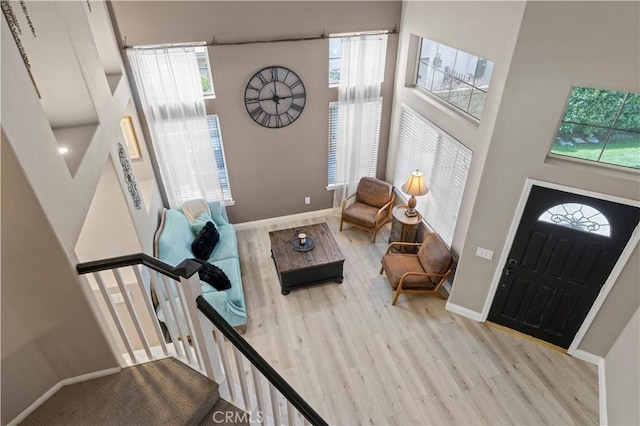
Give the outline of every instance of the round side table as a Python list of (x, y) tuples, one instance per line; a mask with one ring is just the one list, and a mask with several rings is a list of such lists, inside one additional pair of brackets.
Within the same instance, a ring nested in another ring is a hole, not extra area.
[[(409, 217), (404, 213), (410, 207), (406, 206), (395, 206), (392, 211), (392, 227), (388, 243), (397, 242), (407, 242), (414, 243), (417, 239), (419, 227), (422, 220), (421, 214), (418, 211), (416, 216)], [(417, 248), (413, 247), (394, 247), (394, 252), (413, 253), (417, 252)]]

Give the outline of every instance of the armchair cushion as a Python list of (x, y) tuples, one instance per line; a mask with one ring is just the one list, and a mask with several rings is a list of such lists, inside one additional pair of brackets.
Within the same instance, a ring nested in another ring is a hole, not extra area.
[[(450, 251), (437, 233), (430, 233), (425, 238), (418, 252), (417, 256), (421, 265), (425, 272), (429, 273), (442, 274), (448, 270), (451, 264), (451, 256)], [(432, 281), (437, 284), (440, 280), (440, 277), (431, 277)]]
[(376, 207), (378, 209), (382, 207), (391, 200), (392, 192), (392, 185), (386, 182), (370, 177), (364, 177), (360, 179), (357, 190), (357, 201), (364, 204)]
[(342, 214), (344, 219), (348, 220), (350, 222), (363, 227), (374, 227), (376, 223), (376, 218), (379, 208), (374, 206), (367, 205), (360, 202), (355, 202), (345, 209)]
[[(424, 272), (421, 264), (417, 256), (413, 254), (390, 254), (383, 256), (382, 261), (384, 270), (392, 287), (396, 290), (403, 275), (407, 272)], [(403, 285), (403, 289), (420, 288), (432, 288), (436, 286), (432, 281), (431, 277), (415, 275), (409, 275), (404, 278)]]

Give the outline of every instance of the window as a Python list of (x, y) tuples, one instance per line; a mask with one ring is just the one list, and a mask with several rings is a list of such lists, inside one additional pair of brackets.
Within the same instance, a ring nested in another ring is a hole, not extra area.
[(481, 119), (485, 101), (494, 65), (491, 61), (422, 37), (416, 81), (416, 86), (426, 90), (437, 96), (455, 107), (476, 118)]
[[(329, 142), (328, 165), (328, 188), (346, 184), (344, 173), (348, 150), (346, 146), (338, 146), (338, 141), (346, 138), (340, 138), (340, 132), (346, 133), (348, 125), (347, 120), (353, 119), (354, 110), (357, 106), (351, 103), (340, 107), (337, 101), (329, 104)], [(365, 103), (362, 112), (363, 117), (361, 126), (362, 138), (362, 144), (359, 153), (360, 157), (358, 162), (359, 168), (356, 176), (366, 176), (375, 177), (376, 173), (378, 148), (382, 106), (382, 97), (374, 101)]]
[(598, 210), (588, 205), (575, 203), (566, 203), (553, 206), (544, 212), (537, 220), (540, 221), (567, 227), (582, 231), (610, 237), (610, 224), (606, 217)]
[(213, 85), (213, 81), (211, 71), (209, 60), (208, 53), (206, 46), (196, 46), (195, 48), (198, 65), (202, 87), (204, 97), (208, 97), (215, 98), (215, 94)]
[(218, 176), (222, 192), (223, 199), (226, 203), (232, 201), (232, 197), (229, 182), (221, 134), (219, 120), (217, 115), (209, 115), (207, 118), (211, 142), (213, 146), (215, 160), (218, 172)]
[(340, 81), (340, 77), (342, 48), (342, 39), (339, 37), (334, 37), (329, 39), (329, 86), (338, 85)]
[[(403, 105), (401, 115), (399, 143), (393, 181), (395, 188), (400, 188), (414, 170), (419, 169), (424, 175), (426, 184), (430, 191), (427, 195), (418, 197), (416, 207), (422, 214), (427, 223), (437, 232), (447, 244), (451, 245), (471, 161), (472, 154), (469, 149), (413, 110)], [(406, 195), (399, 191), (399, 196), (407, 199)]]
[(588, 88), (574, 87), (569, 98), (567, 106), (551, 150), (553, 154), (636, 169), (640, 169), (640, 94)]

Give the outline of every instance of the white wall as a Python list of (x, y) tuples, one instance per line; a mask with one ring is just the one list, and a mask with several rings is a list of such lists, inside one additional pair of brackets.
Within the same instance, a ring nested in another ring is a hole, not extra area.
[[(524, 2), (404, 2), (398, 53), (393, 108), (386, 173), (387, 180), (393, 180), (395, 153), (398, 142), (401, 105), (406, 105), (417, 111), (465, 145), (474, 153), (452, 246), (457, 253), (461, 252), (466, 239), (466, 233), (471, 221), (471, 213), (480, 182), (514, 48), (524, 8)], [(417, 70), (415, 63), (419, 47), (416, 37), (424, 37), (487, 59), (495, 63), (489, 91), (485, 104), (482, 121), (478, 122), (468, 118), (453, 108), (445, 105), (435, 98), (413, 87), (414, 76)]]
[[(299, 42), (273, 43), (209, 47), (216, 99), (206, 101), (207, 113), (219, 115), (231, 188), (235, 202), (228, 210), (231, 222), (243, 222), (327, 208), (331, 207), (333, 194), (325, 189), (327, 183), (328, 103), (337, 99), (337, 90), (328, 88), (328, 39)], [(390, 29), (399, 26), (401, 2), (330, 2), (314, 1), (292, 2), (269, 1), (265, 2), (216, 2), (128, 1), (112, 3), (120, 34), (131, 45), (211, 41), (214, 35), (218, 42), (264, 40), (321, 35), (324, 28), (325, 34)], [(304, 82), (307, 93), (307, 102), (300, 118), (293, 124), (281, 129), (267, 129), (253, 122), (247, 113), (243, 100), (246, 84), (256, 71), (270, 65), (286, 66), (296, 72)], [(384, 176), (395, 64), (397, 36), (391, 35), (389, 39), (385, 77), (382, 90), (384, 101), (378, 169), (380, 178)], [(311, 205), (304, 205), (305, 196), (311, 196)]]
[[(501, 103), (496, 116), (495, 125), (472, 213), (473, 218), (467, 234), (450, 301), (473, 311), (481, 312), (496, 268), (502, 268), (497, 263), (526, 177), (638, 200), (638, 175), (634, 172), (613, 172), (600, 167), (578, 165), (567, 161), (547, 161), (546, 156), (551, 145), (572, 85), (640, 92), (640, 3), (608, 2), (529, 2), (525, 9)], [(487, 261), (473, 256), (478, 245), (495, 251), (494, 261)], [(637, 280), (637, 276), (624, 271), (619, 281)], [(579, 16), (580, 25), (566, 25)], [(602, 356), (608, 348), (601, 348), (603, 352), (595, 354)]]
[[(92, 12), (88, 11), (87, 2), (28, 2), (27, 6), (38, 37), (32, 38), (18, 4), (12, 2), (23, 29), (22, 37), (27, 54), (32, 62), (35, 82), (43, 87), (43, 99), (38, 98), (5, 20), (1, 22), (2, 152), (2, 304), (2, 424), (7, 423), (43, 393), (60, 380), (115, 366), (117, 362), (87, 300), (90, 291), (87, 280), (74, 272), (78, 259), (74, 251), (107, 158), (118, 158), (117, 143), (122, 140), (120, 120), (132, 98), (126, 78), (107, 79), (124, 70), (103, 2), (91, 1)], [(152, 175), (145, 175), (149, 185), (148, 208), (136, 209), (128, 194), (121, 169), (114, 168), (121, 193), (121, 213), (130, 215), (128, 227), (114, 224), (92, 244), (116, 248), (124, 238), (138, 242), (138, 246), (150, 254), (161, 201)], [(68, 135), (88, 123), (94, 128), (86, 137), (76, 138), (78, 149), (72, 151), (73, 161), (67, 161), (58, 151), (61, 127)], [(143, 162), (149, 162), (148, 151), (142, 146)]]
[(606, 356), (603, 368), (605, 368), (608, 424), (613, 425), (640, 425), (640, 364), (638, 360), (640, 360), (640, 310), (636, 310), (622, 331)]

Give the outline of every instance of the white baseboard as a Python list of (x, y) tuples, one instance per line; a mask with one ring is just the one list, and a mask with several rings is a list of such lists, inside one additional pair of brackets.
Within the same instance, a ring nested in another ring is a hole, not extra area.
[(332, 214), (333, 210), (332, 208), (328, 209), (318, 210), (290, 215), (271, 218), (248, 222), (245, 222), (234, 224), (236, 230), (242, 230), (282, 223), (325, 216)]
[(473, 320), (478, 322), (482, 322), (482, 313), (477, 312), (469, 309), (452, 303), (447, 301), (446, 305), (446, 309), (451, 312), (455, 313)]
[(110, 375), (119, 373), (121, 370), (120, 366), (108, 369), (102, 370), (82, 375), (61, 380), (48, 390), (24, 410), (15, 418), (6, 425), (9, 426), (19, 425), (24, 419), (50, 398), (59, 390), (64, 386)]
[(601, 358), (601, 362), (598, 366), (599, 395), (599, 409), (600, 425), (604, 426), (608, 426), (607, 400), (606, 383), (605, 366), (605, 362), (604, 358)]
[(595, 365), (598, 367), (599, 402), (599, 407), (600, 425), (606, 426), (608, 424), (607, 405), (606, 385), (605, 366), (605, 360), (604, 358), (590, 353), (580, 349), (567, 353), (576, 358)]
[(572, 356), (576, 358), (595, 365), (598, 366), (603, 362), (603, 358), (580, 349), (568, 353)]

